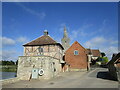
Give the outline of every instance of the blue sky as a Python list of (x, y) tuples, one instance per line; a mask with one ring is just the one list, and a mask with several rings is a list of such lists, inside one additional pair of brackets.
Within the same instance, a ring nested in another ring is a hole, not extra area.
[(117, 1), (116, 3), (112, 2), (83, 2), (72, 3), (68, 2), (56, 2), (58, 3), (52, 2), (23, 2), (21, 3), (17, 2), (5, 3), (6, 2), (2, 3), (2, 36), (0, 39), (4, 40), (3, 41), (3, 52), (2, 56), (4, 60), (11, 60), (11, 59), (15, 61), (15, 60), (19, 58), (17, 57), (23, 55), (23, 47), (22, 45), (43, 35), (43, 32), (46, 28), (48, 31), (50, 36), (57, 41), (60, 42), (62, 37), (63, 37), (63, 29), (65, 25), (67, 28), (68, 33), (71, 40), (70, 44), (71, 44), (75, 41), (78, 41), (83, 47), (87, 48), (100, 49), (101, 52), (105, 52), (109, 58), (114, 53), (118, 52), (118, 48), (117, 50), (118, 44), (118, 10)]

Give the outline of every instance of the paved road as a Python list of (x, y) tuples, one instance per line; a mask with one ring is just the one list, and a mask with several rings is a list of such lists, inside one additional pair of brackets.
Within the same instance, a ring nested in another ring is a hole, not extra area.
[(118, 82), (113, 80), (109, 80), (110, 78), (108, 73), (106, 72), (109, 70), (102, 68), (96, 68), (96, 69), (89, 72), (67, 72), (62, 74), (58, 77), (51, 80), (41, 81), (37, 80), (25, 81), (21, 81), (14, 83), (2, 86), (4, 87), (2, 88), (118, 88)]

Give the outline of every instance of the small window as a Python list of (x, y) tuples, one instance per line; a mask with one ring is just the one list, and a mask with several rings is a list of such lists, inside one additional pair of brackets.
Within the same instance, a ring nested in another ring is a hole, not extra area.
[(43, 52), (43, 48), (38, 48), (39, 52)]
[(75, 50), (74, 53), (74, 55), (79, 55), (78, 50)]

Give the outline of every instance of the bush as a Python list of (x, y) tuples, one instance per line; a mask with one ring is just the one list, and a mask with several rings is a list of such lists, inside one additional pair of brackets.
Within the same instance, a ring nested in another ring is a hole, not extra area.
[(102, 57), (101, 65), (102, 63), (102, 65), (106, 65), (107, 61), (108, 63), (108, 58), (106, 57)]

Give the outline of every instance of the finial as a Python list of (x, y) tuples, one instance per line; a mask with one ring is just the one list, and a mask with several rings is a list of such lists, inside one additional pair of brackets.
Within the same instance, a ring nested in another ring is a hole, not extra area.
[(48, 31), (46, 30), (44, 30), (44, 35), (48, 35)]

